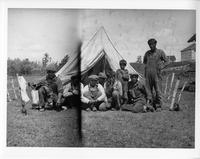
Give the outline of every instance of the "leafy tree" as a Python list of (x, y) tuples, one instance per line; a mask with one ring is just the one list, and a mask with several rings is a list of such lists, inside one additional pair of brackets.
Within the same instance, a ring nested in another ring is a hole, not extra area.
[(43, 58), (42, 59), (43, 68), (45, 69), (48, 63), (51, 62), (51, 58), (48, 53), (45, 53)]
[(13, 60), (9, 58), (8, 57), (7, 64), (7, 71), (8, 75), (10, 75), (14, 76), (18, 73), (19, 74), (25, 75), (29, 75), (33, 73), (32, 72), (34, 69), (41, 70), (41, 66), (38, 64), (36, 63), (38, 62), (29, 61), (29, 59), (27, 59), (21, 60), (17, 58), (18, 59), (13, 59)]
[(57, 66), (58, 70), (64, 66), (68, 61), (69, 59), (69, 55), (66, 55), (61, 61), (58, 66), (58, 68)]
[(142, 56), (140, 55), (141, 56), (137, 56), (137, 60), (136, 63), (142, 63)]

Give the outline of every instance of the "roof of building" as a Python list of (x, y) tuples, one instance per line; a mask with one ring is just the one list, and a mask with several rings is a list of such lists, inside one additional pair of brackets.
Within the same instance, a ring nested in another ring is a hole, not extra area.
[(187, 42), (189, 43), (190, 42), (196, 41), (196, 34), (194, 34)]
[(195, 71), (195, 61), (180, 61), (178, 62), (173, 62), (167, 65), (165, 69), (174, 67), (178, 67), (188, 65), (190, 66), (190, 71)]
[(190, 50), (192, 50), (196, 51), (196, 44), (194, 43), (190, 45), (189, 46), (182, 50), (180, 51), (182, 52)]
[(172, 61), (175, 61), (176, 59), (177, 58), (173, 55), (168, 56), (166, 57)]

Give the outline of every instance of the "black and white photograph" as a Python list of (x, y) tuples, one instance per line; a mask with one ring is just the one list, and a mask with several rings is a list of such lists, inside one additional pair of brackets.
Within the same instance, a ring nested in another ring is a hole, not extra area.
[[(57, 157), (62, 153), (69, 153), (84, 158), (84, 152), (91, 157), (105, 156), (107, 151), (115, 156), (119, 153), (118, 159), (123, 153), (128, 154), (145, 157), (152, 153), (154, 158), (167, 158), (163, 153), (174, 156), (176, 152), (186, 158), (197, 156), (197, 149), (199, 145), (199, 127), (197, 122), (199, 118), (198, 97), (198, 61), (199, 41), (198, 20), (199, 8), (187, 0), (183, 0), (182, 8), (175, 3), (176, 8), (170, 3), (163, 3), (169, 6), (153, 7), (138, 5), (125, 7), (113, 4), (113, 7), (104, 2), (106, 7), (92, 3), (91, 4), (77, 3), (56, 3), (49, 3), (49, 7), (41, 2), (41, 6), (28, 4), (24, 5), (11, 5), (5, 2), (2, 8), (6, 18), (2, 21), (7, 23), (3, 25), (4, 33), (1, 39), (5, 45), (2, 50), (6, 56), (4, 60), (5, 83), (2, 88), (5, 92), (5, 104), (1, 117), (5, 118), (4, 129), (5, 138), (2, 144), (5, 151), (24, 149), (32, 151), (47, 149), (50, 157)], [(180, 3), (181, 0), (174, 0)], [(56, 153), (53, 155), (54, 149)]]
[[(77, 21), (78, 13), (76, 10), (55, 9), (8, 9), (8, 38), (7, 83), (7, 146), (32, 147), (79, 147), (81, 143), (80, 138), (80, 110), (77, 105), (80, 105), (79, 100), (77, 84), (78, 77), (74, 73), (73, 80), (73, 84), (69, 83), (70, 79), (66, 79), (74, 72), (78, 73), (78, 61), (76, 60), (79, 53), (79, 49)], [(67, 70), (65, 64), (73, 65), (73, 69), (67, 68)]]
[[(146, 148), (194, 148), (195, 138), (194, 139), (195, 125), (195, 81), (196, 27), (196, 19), (194, 10), (83, 10), (81, 15), (81, 39), (89, 39), (89, 42), (83, 45), (81, 53), (81, 65), (82, 81), (85, 86), (82, 90), (83, 101), (82, 122), (83, 141), (84, 146), (93, 147), (123, 147)], [(86, 78), (89, 84), (85, 84)]]

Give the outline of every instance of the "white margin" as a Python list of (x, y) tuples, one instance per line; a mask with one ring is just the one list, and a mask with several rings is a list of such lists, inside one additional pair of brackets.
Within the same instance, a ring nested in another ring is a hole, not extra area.
[[(1, 56), (0, 61), (0, 69), (1, 67), (0, 75), (1, 79), (0, 80), (0, 116), (1, 120), (0, 127), (0, 158), (54, 158), (120, 158), (161, 158), (180, 158), (182, 159), (195, 158), (193, 159), (200, 158), (200, 108), (198, 104), (200, 104), (199, 87), (198, 79), (200, 79), (198, 70), (199, 66), (200, 58), (199, 54), (200, 50), (199, 39), (199, 30), (200, 26), (199, 22), (200, 18), (200, 2), (196, 0), (131, 0), (65, 0), (39, 0), (0, 0), (0, 27), (1, 33), (0, 40), (0, 52)], [(94, 9), (150, 9), (196, 9), (197, 11), (196, 21), (197, 25), (197, 38), (196, 73), (196, 93), (195, 134), (195, 149), (160, 149), (126, 148), (111, 148), (113, 149), (103, 148), (18, 148), (6, 147), (6, 110), (7, 102), (6, 103), (7, 76), (6, 72), (7, 64), (6, 65), (7, 58), (7, 8), (71, 8), (78, 9), (82, 8), (89, 9), (89, 8)]]

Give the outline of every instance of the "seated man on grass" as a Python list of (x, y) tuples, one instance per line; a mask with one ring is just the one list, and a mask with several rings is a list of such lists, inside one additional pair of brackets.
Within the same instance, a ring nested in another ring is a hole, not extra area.
[(53, 64), (49, 64), (46, 69), (47, 74), (45, 79), (41, 81), (37, 84), (36, 89), (38, 90), (39, 98), (39, 109), (40, 111), (44, 111), (48, 106), (49, 105), (50, 105), (55, 109), (58, 111), (62, 110), (61, 105), (61, 101), (63, 90), (63, 86), (61, 81), (59, 77), (56, 77), (55, 72), (56, 74), (56, 66), (52, 63)]
[(104, 89), (98, 82), (98, 76), (96, 75), (91, 75), (87, 78), (89, 78), (89, 84), (87, 85), (83, 88), (81, 93), (82, 93), (81, 97), (82, 105), (82, 109), (89, 111), (91, 110), (94, 111), (100, 110), (100, 111), (105, 109), (106, 107), (106, 103), (105, 101), (106, 97)]
[(62, 105), (66, 106), (68, 108), (77, 107), (81, 104), (80, 99), (80, 80), (78, 76), (76, 75), (71, 77), (71, 81), (66, 87), (63, 92), (64, 101), (63, 101)]
[(128, 104), (126, 104), (122, 105), (121, 109), (126, 111), (130, 111), (134, 113), (138, 113), (150, 111), (154, 111), (153, 107), (147, 104), (147, 95), (145, 86), (139, 81), (138, 80), (138, 74), (131, 74), (130, 76), (131, 80), (128, 84)]

